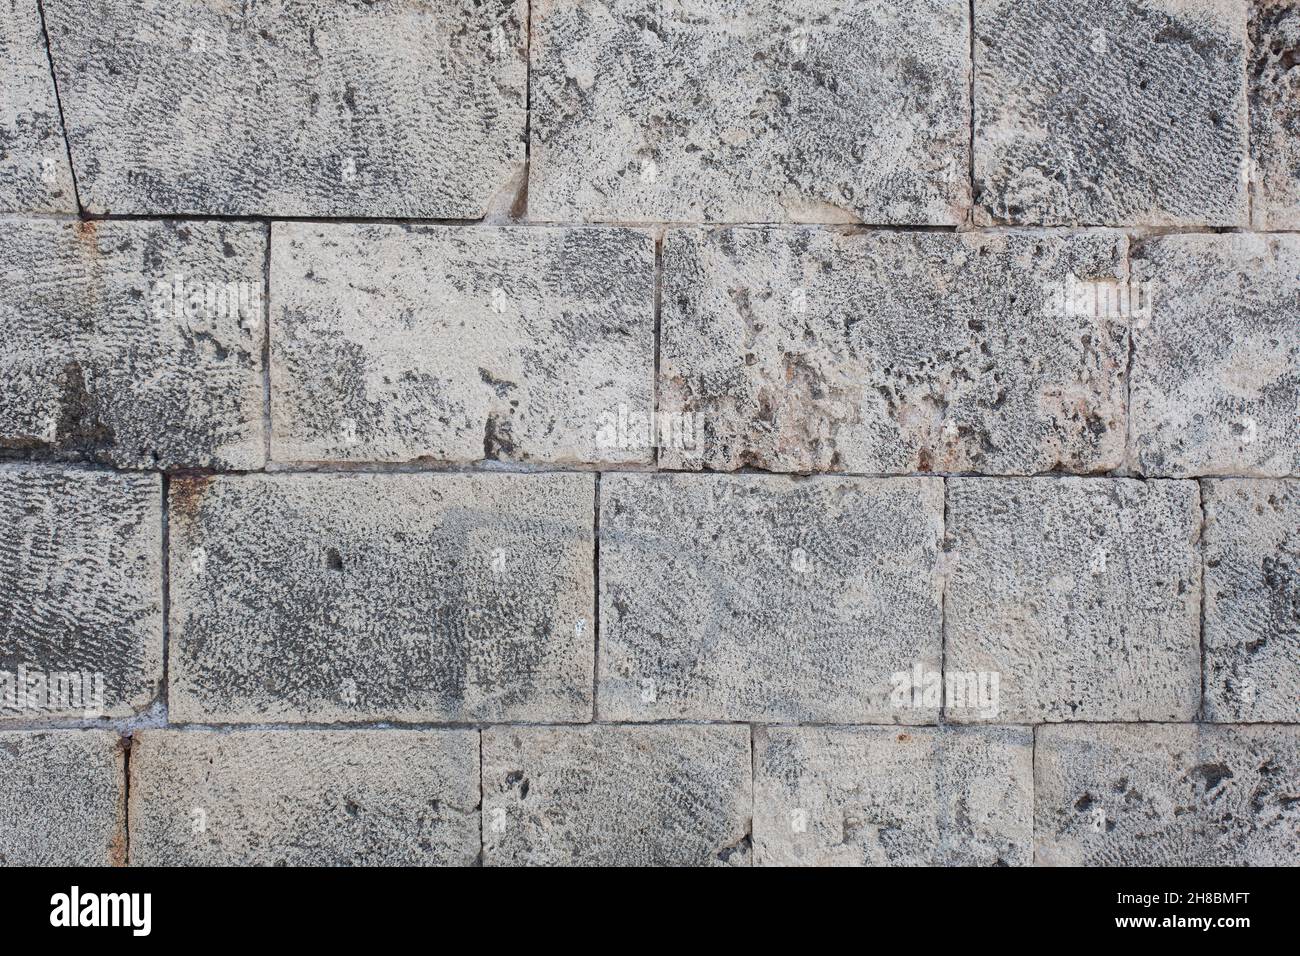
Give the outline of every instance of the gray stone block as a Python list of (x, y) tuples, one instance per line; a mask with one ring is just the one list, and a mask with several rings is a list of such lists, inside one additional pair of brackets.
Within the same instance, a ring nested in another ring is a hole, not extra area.
[(1150, 324), (1136, 324), (1132, 384), (1131, 463), (1144, 474), (1174, 476), (1300, 476), (1300, 236), (1228, 235), (1176, 235), (1151, 239), (1134, 247), (1133, 281), (1147, 284), (1153, 304)]
[(273, 456), (277, 459), (406, 461), (420, 457), (461, 462), (491, 458), (551, 464), (650, 463), (654, 456), (648, 426), (630, 433), (620, 422), (649, 422), (653, 405), (655, 248), (650, 234), (621, 229), (453, 228), (278, 223), (274, 226), (271, 281), (273, 311), (271, 352)]
[(529, 214), (535, 219), (569, 221), (960, 223), (969, 207), (969, 26), (966, 0), (717, 0), (688, 4), (640, 0), (536, 0), (532, 5), (532, 103)]
[(870, 473), (933, 471), (1025, 474), (1051, 470), (1092, 472), (1112, 469), (1123, 463), (1128, 320), (1119, 294), (1124, 284), (1126, 239), (1105, 231), (1069, 237), (1030, 232), (986, 234), (882, 233), (843, 236), (824, 231), (735, 230), (669, 232), (665, 244), (660, 398), (661, 418), (683, 421), (686, 438), (662, 450), (659, 462), (667, 467), (729, 469), (750, 465), (777, 471), (843, 470)]
[(117, 734), (95, 731), (51, 731), (47, 732), (0, 732), (0, 866), (122, 866), (126, 856), (124, 756)]
[(975, 196), (977, 221), (1045, 225), (1246, 226), (1248, 185), (1245, 0), (990, 0), (975, 0)]
[(601, 478), (599, 713), (601, 719), (635, 721), (670, 719), (734, 721), (920, 723), (936, 719), (938, 706), (893, 697), (897, 674), (938, 671), (941, 649), (939, 548), (943, 530), (942, 483), (937, 479), (786, 478), (773, 476), (605, 475)]
[(77, 212), (77, 204), (48, 56), (46, 52), (37, 0), (0, 0), (0, 189), (0, 212)]
[(760, 728), (755, 739), (754, 851), (756, 865), (792, 866), (941, 865), (1028, 865), (1032, 860), (1033, 816), (1033, 731), (1027, 728), (986, 728), (835, 729), (809, 728)]
[(157, 475), (126, 475), (77, 471), (57, 472), (0, 469), (0, 651), (0, 720), (84, 719), (128, 716), (147, 707), (158, 695), (163, 672), (162, 509), (161, 483)]
[(0, 371), (0, 446), (44, 449), (63, 457), (84, 457), (124, 467), (201, 467), (256, 468), (264, 464), (262, 351), (264, 331), (265, 227), (253, 224), (206, 222), (79, 222), (0, 219)]
[(480, 851), (479, 734), (475, 731), (238, 731), (230, 733), (149, 730), (136, 733), (132, 749), (130, 802), (131, 864), (147, 866), (473, 865)]
[(686, 726), (634, 727), (605, 725), (567, 728), (492, 728), (483, 730), (483, 831), (485, 865), (594, 866), (741, 866), (750, 864), (751, 751), (747, 726)]
[(273, 0), (250, 4), (215, 4), (200, 0), (152, 0), (104, 5), (82, 0), (45, 0), (49, 34), (82, 201), (92, 212), (328, 216), (478, 218), (523, 169), (526, 102), (526, 1), (508, 0), (487, 4), (474, 0), (350, 0), (322, 5)]
[(1137, 866), (1171, 865), (1188, 866), (1295, 865), (1300, 849), (1300, 727), (1184, 725), (1055, 726), (1038, 728), (1035, 768), (1035, 846), (1038, 865)]
[(960, 722), (994, 718), (1001, 723), (1128, 720), (1191, 720), (1199, 707), (1201, 686), (1199, 621), (1201, 570), (1197, 544), (1200, 532), (1199, 494), (1196, 483), (1079, 478), (995, 479), (950, 479), (947, 526), (955, 563), (945, 596), (945, 675), (998, 675), (999, 699), (996, 715), (968, 706), (949, 708), (947, 718)]
[(1252, 181), (1252, 205), (1254, 226), (1258, 229), (1300, 229), (1300, 68), (1300, 4), (1295, 0), (1253, 0), (1250, 4), (1249, 34), (1251, 45), (1249, 84), (1253, 172)]
[(340, 474), (183, 478), (172, 483), (170, 506), (171, 579), (170, 716), (179, 723), (431, 721), (583, 721), (592, 715), (594, 477), (580, 475)]
[(1300, 723), (1300, 481), (1250, 480), (1204, 481), (1205, 519), (1204, 551), (1205, 567), (1205, 717), (1214, 721)]

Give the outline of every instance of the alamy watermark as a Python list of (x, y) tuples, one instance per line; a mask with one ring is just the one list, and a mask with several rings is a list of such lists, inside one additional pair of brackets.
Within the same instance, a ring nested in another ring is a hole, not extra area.
[(891, 677), (891, 706), (900, 709), (937, 708), (942, 704), (947, 711), (970, 710), (981, 719), (993, 719), (998, 716), (1000, 704), (1000, 672), (970, 671), (947, 671), (941, 674), (937, 671), (927, 669), (920, 663), (916, 663), (910, 671), (895, 672)]
[(1063, 282), (1047, 284), (1044, 311), (1050, 316), (1092, 317), (1135, 320), (1141, 328), (1151, 320), (1155, 284), (1151, 281), (1129, 282), (1113, 279), (1081, 279), (1071, 274)]
[(240, 325), (259, 323), (263, 312), (263, 288), (261, 283), (239, 280), (224, 282), (191, 279), (180, 273), (155, 282), (150, 289), (150, 308), (155, 318), (183, 320), (187, 319), (232, 320)]
[(596, 441), (597, 447), (604, 449), (638, 450), (657, 447), (688, 451), (700, 449), (703, 443), (704, 415), (697, 412), (671, 412), (647, 413), (621, 404), (615, 409), (605, 410), (598, 415)]
[(30, 712), (36, 714), (65, 714), (80, 712), (87, 720), (106, 716), (104, 674), (100, 672), (78, 671), (46, 671), (19, 664), (15, 671), (0, 670), (0, 712)]

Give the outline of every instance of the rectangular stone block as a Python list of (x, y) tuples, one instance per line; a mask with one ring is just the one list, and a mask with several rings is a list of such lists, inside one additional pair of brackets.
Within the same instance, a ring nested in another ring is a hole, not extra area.
[(1250, 4), (1249, 35), (1251, 50), (1249, 73), (1252, 160), (1253, 164), (1252, 193), (1253, 224), (1256, 229), (1281, 229), (1300, 230), (1300, 68), (1300, 4), (1293, 0), (1253, 0)]
[(1145, 474), (1181, 477), (1203, 475), (1280, 477), (1300, 473), (1300, 236), (1228, 235), (1173, 235), (1147, 240), (1134, 247), (1133, 280), (1146, 286), (1153, 305), (1150, 323), (1135, 324), (1131, 408), (1132, 422), (1130, 456), (1133, 466)]
[(324, 5), (272, 0), (251, 4), (217, 4), (201, 0), (134, 0), (106, 5), (84, 0), (45, 0), (49, 35), (82, 202), (94, 213), (478, 218), (523, 169), (526, 104), (526, 0), (481, 3), (477, 0), (348, 0)]
[(953, 225), (962, 222), (969, 207), (969, 27), (966, 0), (717, 0), (688, 4), (641, 0), (537, 0), (532, 4), (530, 217), (544, 220), (718, 222), (851, 222)]
[(146, 866), (242, 866), (473, 865), (480, 851), (479, 734), (475, 731), (238, 731), (230, 733), (148, 730), (136, 733), (132, 749), (130, 807), (132, 864)]
[(1024, 232), (991, 234), (881, 233), (843, 235), (815, 230), (670, 231), (665, 241), (660, 398), (661, 419), (682, 419), (685, 439), (662, 450), (659, 462), (668, 467), (730, 470), (745, 466), (784, 471), (1033, 473), (1046, 470), (1106, 471), (1123, 463), (1128, 330), (1124, 236), (1103, 232), (1066, 236)]
[(750, 864), (751, 749), (749, 728), (742, 726), (598, 726), (565, 728), (515, 727), (483, 730), (483, 818), (484, 864), (489, 865), (568, 866), (745, 866)]
[(1199, 493), (1195, 482), (1073, 478), (1003, 479), (961, 478), (948, 480), (948, 534), (954, 563), (945, 595), (945, 678), (961, 674), (988, 687), (996, 674), (999, 700), (995, 709), (949, 705), (947, 718), (959, 722), (992, 718), (1010, 724), (1068, 721), (1191, 720), (1199, 707), (1201, 687), (1199, 629), (1201, 569), (1197, 547), (1200, 531)]
[(940, 543), (943, 533), (943, 489), (939, 479), (889, 479), (607, 474), (601, 478), (599, 717), (617, 721), (689, 720), (707, 721), (923, 723), (937, 718), (938, 705), (894, 697), (899, 675), (938, 672), (941, 653)]
[[(651, 234), (624, 229), (464, 228), (278, 223), (274, 226), (271, 279), (274, 313), (271, 342), (273, 457), (278, 459), (403, 461), (420, 458), (465, 462), (487, 458), (553, 464), (653, 462), (650, 422), (653, 408), (655, 249)], [(641, 422), (636, 430), (619, 423)]]
[(774, 866), (1027, 865), (1032, 862), (1033, 814), (1033, 731), (1028, 728), (910, 728), (906, 732), (885, 728), (835, 729), (805, 727), (758, 729), (755, 743), (754, 863)]
[(0, 98), (0, 212), (77, 212), (77, 204), (41, 22), (37, 0), (0, 0), (0, 89), (5, 92)]
[(1135, 866), (1294, 866), (1300, 851), (1300, 727), (1266, 726), (1173, 725), (1050, 726), (1038, 729), (1035, 769), (1035, 858), (1038, 865)]
[(134, 468), (184, 467), (257, 468), (264, 464), (262, 351), (264, 331), (265, 227), (255, 224), (203, 222), (0, 220), (0, 390), (0, 447), (27, 447)]
[(1204, 481), (1203, 486), (1205, 505), (1205, 599), (1204, 620), (1205, 672), (1205, 718), (1216, 721), (1300, 723), (1300, 481), (1250, 480)]
[(79, 471), (55, 472), (0, 468), (0, 699), (0, 720), (85, 719), (128, 716), (149, 706), (161, 688), (163, 665), (162, 518), (161, 482), (157, 475), (133, 475)]
[(974, 168), (976, 222), (1045, 225), (1248, 226), (1248, 115), (1245, 77), (1247, 53), (1245, 0), (1000, 0), (975, 0), (975, 145)]
[(0, 732), (0, 866), (112, 866), (124, 864), (126, 853), (124, 756), (118, 735), (99, 731), (50, 731), (46, 732)]
[(300, 475), (179, 478), (172, 485), (170, 500), (171, 641), (169, 702), (171, 719), (179, 723), (521, 721), (584, 721), (592, 716), (594, 477), (579, 475), (384, 474)]

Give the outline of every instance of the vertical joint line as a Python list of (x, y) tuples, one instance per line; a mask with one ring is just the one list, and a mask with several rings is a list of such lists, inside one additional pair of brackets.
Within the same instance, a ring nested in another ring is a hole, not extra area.
[(80, 199), (77, 178), (72, 158), (70, 140), (64, 114), (56, 71), (53, 62), (53, 57), (43, 5), (43, 0), (37, 0), (37, 9), (40, 21), (42, 36), (45, 46), (52, 85), (56, 103), (69, 171), (78, 216), (83, 216), (85, 211)]
[(170, 477), (164, 472), (161, 477), (162, 508), (161, 513), (161, 557), (162, 635), (162, 674), (158, 697), (162, 705), (164, 725), (170, 722), (169, 675), (170, 647), (170, 526), (169, 513)]
[(942, 571), (940, 601), (940, 697), (938, 723), (942, 726), (946, 721), (947, 677), (946, 662), (947, 646), (948, 592), (952, 569), (950, 564), (949, 517), (949, 477), (942, 477), (943, 497), (942, 525), (940, 545), (940, 559)]
[(660, 406), (661, 325), (662, 305), (664, 229), (660, 228), (655, 234), (655, 259), (653, 283), (653, 323), (652, 404), (650, 419), (651, 427), (652, 466), (657, 469), (660, 463), (660, 430), (659, 426)]
[(271, 322), (271, 294), (270, 273), (272, 234), (272, 222), (268, 220), (265, 226), (265, 237), (263, 305), (263, 316), (264, 324), (261, 348), (263, 400), (263, 440), (264, 462), (261, 470), (265, 471), (271, 460), (271, 373), (270, 350)]
[(969, 71), (968, 104), (970, 129), (969, 136), (968, 175), (970, 190), (970, 205), (967, 215), (967, 225), (973, 229), (976, 224), (976, 210), (977, 206), (975, 170), (976, 128), (975, 97), (976, 71), (976, 0), (969, 0)]
[(1200, 522), (1196, 553), (1196, 558), (1199, 562), (1198, 613), (1200, 696), (1196, 717), (1197, 722), (1206, 722), (1206, 674), (1207, 668), (1206, 645), (1206, 553), (1207, 516), (1205, 500), (1206, 485), (1204, 479), (1198, 478), (1196, 482), (1198, 493), (1197, 497)]
[(593, 538), (593, 631), (592, 635), (593, 653), (592, 692), (592, 722), (599, 722), (599, 679), (600, 657), (600, 612), (601, 594), (600, 571), (600, 517), (601, 473), (597, 471), (594, 486)]

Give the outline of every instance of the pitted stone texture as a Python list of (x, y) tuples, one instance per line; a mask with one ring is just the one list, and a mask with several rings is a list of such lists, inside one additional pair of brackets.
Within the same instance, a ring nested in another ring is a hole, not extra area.
[(755, 764), (754, 849), (757, 866), (1026, 865), (1032, 862), (1033, 814), (1033, 732), (1030, 728), (884, 729), (769, 728), (757, 731)]
[(619, 421), (649, 421), (653, 404), (655, 247), (650, 234), (621, 229), (464, 228), (275, 224), (272, 248), (272, 335), (273, 457), (277, 459), (405, 461), (421, 457), (461, 462), (492, 458), (552, 464), (652, 462), (648, 426), (639, 435), (619, 428)]
[(535, 0), (532, 6), (532, 106), (529, 214), (542, 220), (721, 222), (839, 222), (957, 224), (969, 208), (969, 27), (965, 0), (634, 0)]
[(1300, 848), (1300, 727), (1266, 726), (1172, 725), (1051, 726), (1038, 729), (1035, 768), (1035, 860), (1038, 865), (1139, 866), (1170, 865), (1190, 866), (1295, 865)]
[(599, 715), (602, 719), (637, 721), (665, 719), (788, 722), (922, 723), (937, 718), (937, 707), (897, 706), (891, 699), (895, 674), (939, 669), (941, 640), (939, 547), (943, 532), (943, 488), (939, 479), (790, 478), (769, 476), (605, 475), (601, 478)]
[[(947, 524), (955, 566), (945, 597), (946, 673), (999, 674), (998, 723), (1074, 721), (1192, 719), (1199, 705), (1201, 684), (1199, 634), (1200, 560), (1196, 550), (1200, 528), (1199, 492), (1194, 482), (1074, 478), (1004, 479), (950, 479)], [(961, 722), (988, 719), (986, 710), (965, 706), (948, 709), (948, 719)]]
[(97, 731), (52, 731), (48, 732), (0, 732), (0, 866), (111, 866), (126, 863), (124, 752), (117, 734)]
[(1279, 477), (1300, 474), (1300, 236), (1235, 235), (1175, 235), (1150, 240), (1134, 247), (1133, 280), (1147, 287), (1153, 304), (1150, 323), (1134, 322), (1130, 458), (1143, 474), (1182, 477), (1202, 475)]
[(1124, 460), (1124, 386), (1128, 333), (1125, 317), (1076, 305), (1075, 286), (1117, 292), (1125, 276), (1125, 238), (1109, 232), (1067, 237), (1026, 233), (973, 234), (885, 233), (845, 236), (814, 230), (671, 231), (665, 240), (660, 411), (698, 426), (691, 440), (661, 450), (662, 466), (729, 470), (748, 465), (776, 471), (844, 470), (871, 473), (962, 471), (1023, 474), (1050, 470), (1105, 471)]
[(1211, 721), (1300, 723), (1300, 481), (1228, 480), (1204, 482), (1205, 508), (1205, 717)]
[(253, 4), (218, 4), (202, 0), (132, 0), (105, 5), (81, 0), (45, 0), (47, 24), (82, 201), (92, 212), (477, 218), (523, 168), (526, 101), (526, 0), (389, 0), (346, 0), (323, 5), (274, 0)]
[(1258, 229), (1300, 229), (1300, 3), (1295, 0), (1251, 0), (1249, 29), (1251, 48), (1250, 75), (1251, 144), (1254, 167), (1252, 180), (1254, 226)]
[(603, 726), (564, 728), (492, 728), (483, 730), (483, 835), (485, 865), (702, 866), (744, 866), (750, 863), (751, 752), (749, 728), (742, 726)]
[[(159, 477), (73, 471), (62, 473), (0, 470), (0, 675), (0, 719), (126, 717), (148, 706), (156, 697), (162, 681), (162, 497)], [(24, 680), (23, 700), (17, 700), (19, 678)]]
[(583, 721), (592, 717), (594, 477), (579, 475), (489, 475), (347, 474), (177, 479), (171, 486), (170, 513), (171, 575), (170, 716), (183, 723), (429, 721)]
[(479, 734), (475, 731), (241, 731), (226, 733), (145, 730), (136, 734), (132, 746), (130, 808), (132, 865), (153, 866), (472, 865), (480, 850)]
[(77, 205), (49, 62), (42, 33), (37, 0), (0, 0), (0, 212), (76, 212)]
[(61, 222), (49, 220), (0, 220), (0, 409), (0, 446), (49, 449), (61, 457), (82, 457), (126, 467), (165, 468), (184, 466), (255, 468), (264, 464), (262, 353), (264, 324), (263, 301), (266, 236), (264, 227), (252, 224), (177, 222)]
[(975, 196), (977, 221), (1048, 225), (1247, 225), (1246, 0), (998, 0), (975, 0)]

